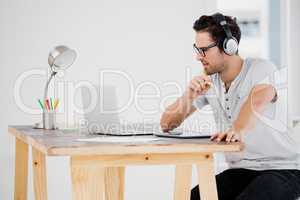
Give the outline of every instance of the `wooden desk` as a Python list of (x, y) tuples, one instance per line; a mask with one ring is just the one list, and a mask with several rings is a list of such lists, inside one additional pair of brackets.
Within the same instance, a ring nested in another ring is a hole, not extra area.
[[(90, 138), (95, 136), (88, 135), (75, 131), (66, 131), (60, 130), (50, 131), (33, 129), (28, 126), (10, 126), (9, 131), (16, 139), (15, 164), (15, 187), (14, 200), (27, 200), (28, 153), (28, 145), (32, 146), (32, 159), (34, 183), (35, 200), (47, 200), (47, 185), (45, 156), (71, 156), (72, 198), (75, 200), (120, 200), (124, 199), (124, 177), (126, 165), (145, 165), (172, 164), (176, 165), (176, 174), (174, 197), (175, 200), (189, 200), (190, 196), (191, 182), (192, 164), (197, 164), (199, 183), (201, 190), (200, 195), (202, 200), (216, 200), (217, 196), (216, 185), (214, 173), (213, 152), (239, 151), (243, 148), (241, 143), (227, 144), (224, 143), (218, 144), (211, 142), (207, 139), (193, 139), (183, 140), (162, 138), (158, 140), (146, 143), (142, 142), (118, 143), (81, 142), (76, 140), (79, 138)], [(135, 136), (138, 137), (155, 137), (153, 136)]]

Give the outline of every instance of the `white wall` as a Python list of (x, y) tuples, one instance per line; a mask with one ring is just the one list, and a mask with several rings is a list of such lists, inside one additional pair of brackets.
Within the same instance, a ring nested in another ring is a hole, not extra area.
[[(126, 71), (132, 77), (134, 84), (134, 89), (144, 81), (153, 81), (161, 91), (159, 98), (143, 104), (153, 106), (158, 111), (145, 117), (158, 120), (161, 111), (158, 106), (158, 102), (171, 92), (178, 94), (176, 88), (163, 85), (168, 81), (176, 81), (184, 90), (187, 75), (184, 73), (187, 68), (191, 69), (190, 77), (200, 71), (199, 66), (194, 60), (192, 46), (194, 37), (192, 27), (194, 20), (199, 16), (207, 12), (211, 13), (215, 6), (214, 1), (207, 0), (179, 1), (147, 1), (129, 0), (125, 1), (107, 0), (96, 0), (82, 1), (60, 0), (46, 1), (30, 0), (26, 1), (16, 0), (1, 0), (0, 5), (0, 86), (2, 94), (0, 101), (1, 105), (0, 136), (0, 199), (13, 199), (14, 139), (6, 133), (8, 124), (32, 124), (40, 119), (40, 114), (28, 114), (15, 99), (14, 92), (15, 83), (24, 73), (34, 69), (41, 70), (40, 73), (47, 73), (47, 58), (49, 50), (57, 44), (65, 44), (77, 50), (79, 56), (75, 64), (68, 70), (64, 76), (57, 79), (58, 83), (67, 83), (63, 91), (64, 97), (61, 107), (65, 109), (59, 120), (67, 122), (70, 127), (74, 120), (72, 101), (73, 95), (67, 95), (82, 79), (98, 83), (99, 70), (106, 68)], [(173, 167), (130, 167), (127, 172), (126, 191), (126, 199), (150, 199), (171, 199), (173, 186)], [(64, 157), (59, 158), (48, 158), (48, 181), (49, 199), (70, 199), (70, 194), (69, 160)], [(21, 99), (25, 106), (37, 109), (36, 99), (42, 97), (46, 76), (32, 75), (23, 81), (21, 87), (16, 93), (21, 95)], [(120, 86), (119, 91), (121, 102), (127, 97), (128, 89), (122, 80), (110, 77), (107, 82)], [(132, 120), (139, 120), (144, 117), (143, 113), (135, 112), (134, 103), (129, 110), (121, 114)], [(29, 173), (29, 199), (33, 199), (31, 173)], [(152, 95), (154, 88), (149, 88)]]
[(245, 3), (244, 1), (234, 0), (217, 0), (217, 9), (223, 13), (227, 15), (236, 17), (239, 21), (255, 19), (259, 20), (260, 25), (259, 26), (259, 32), (256, 37), (252, 37), (246, 36), (242, 33), (241, 40), (239, 46), (239, 54), (243, 57), (259, 57), (269, 59), (269, 53), (268, 42), (269, 36), (268, 23), (269, 17), (268, 8), (269, 0), (255, 0), (250, 3)]
[(300, 7), (300, 1), (294, 0), (288, 0), (287, 3), (287, 32), (288, 38), (287, 53), (288, 75), (289, 93), (288, 97), (289, 103), (289, 113), (291, 116), (291, 121), (294, 118), (300, 119), (300, 96), (299, 87), (300, 81), (299, 77), (300, 71), (299, 62), (299, 58), (300, 52), (299, 54), (300, 40), (299, 36), (300, 34), (300, 15), (299, 11)]

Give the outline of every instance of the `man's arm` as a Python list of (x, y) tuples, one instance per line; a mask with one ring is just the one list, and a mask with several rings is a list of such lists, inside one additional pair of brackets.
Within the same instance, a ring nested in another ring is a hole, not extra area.
[(240, 140), (240, 134), (242, 134), (246, 131), (252, 129), (255, 125), (256, 115), (262, 114), (268, 104), (275, 102), (277, 97), (276, 90), (272, 85), (266, 84), (259, 84), (254, 86), (251, 91), (245, 102), (242, 106), (239, 114), (237, 119), (235, 120), (231, 129), (223, 133), (218, 133), (212, 136), (211, 139), (217, 141), (226, 140), (226, 142), (236, 141)]
[(267, 84), (260, 84), (253, 87), (246, 101), (241, 108), (240, 112), (237, 119), (234, 123), (234, 126), (237, 132), (238, 131), (249, 130), (255, 126), (255, 121), (257, 113), (258, 114), (262, 114), (267, 105), (273, 101), (273, 103), (276, 97), (277, 97), (276, 93), (276, 89), (271, 85)]
[(162, 130), (165, 132), (169, 131), (177, 127), (189, 116), (196, 110), (195, 106), (193, 104), (194, 100), (198, 97), (206, 93), (207, 91), (211, 86), (211, 81), (209, 77), (205, 75), (201, 75), (203, 76), (197, 76), (192, 79), (185, 92), (185, 93), (172, 104), (166, 108), (166, 110), (162, 115), (160, 123)]
[(179, 126), (187, 117), (193, 113), (196, 109), (193, 105), (193, 99), (188, 97), (189, 96), (185, 93), (184, 95), (177, 99), (174, 103), (167, 107), (165, 111), (162, 115), (160, 123), (162, 130), (165, 132), (169, 131)]

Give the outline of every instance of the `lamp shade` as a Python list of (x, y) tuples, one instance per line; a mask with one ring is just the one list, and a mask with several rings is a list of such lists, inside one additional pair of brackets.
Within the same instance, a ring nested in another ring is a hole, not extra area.
[(49, 54), (48, 58), (48, 62), (53, 72), (57, 72), (60, 70), (64, 70), (73, 64), (75, 60), (77, 55), (75, 51), (71, 49), (66, 46), (60, 45), (61, 46), (56, 46)]

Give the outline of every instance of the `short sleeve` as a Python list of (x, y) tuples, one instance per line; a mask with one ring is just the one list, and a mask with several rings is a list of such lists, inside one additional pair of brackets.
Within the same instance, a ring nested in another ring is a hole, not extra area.
[(276, 66), (272, 63), (268, 61), (259, 59), (257, 59), (252, 63), (251, 70), (252, 71), (251, 76), (251, 82), (252, 87), (253, 87), (258, 84), (269, 84), (276, 88), (275, 81), (275, 73), (277, 70)]
[(201, 109), (202, 108), (206, 105), (208, 105), (208, 102), (206, 97), (204, 96), (206, 95), (202, 95), (198, 97), (194, 100), (193, 104), (197, 109)]
[(274, 87), (276, 91), (276, 95), (272, 101), (273, 103), (277, 101), (278, 95), (276, 86), (275, 75), (277, 71), (278, 71), (276, 66), (272, 63), (268, 61), (259, 59), (258, 59), (256, 60), (255, 60), (251, 67), (252, 68), (251, 81), (252, 79), (251, 87), (252, 89), (255, 85), (262, 84), (266, 84), (270, 85)]

